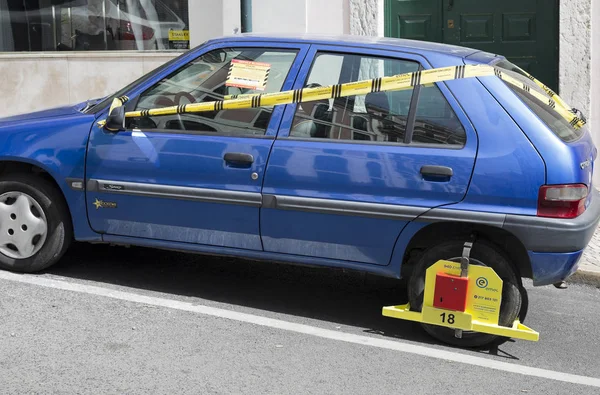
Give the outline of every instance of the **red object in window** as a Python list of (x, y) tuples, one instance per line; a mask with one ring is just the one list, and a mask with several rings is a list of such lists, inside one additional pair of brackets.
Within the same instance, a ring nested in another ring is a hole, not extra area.
[[(131, 22), (125, 20), (121, 20), (120, 23), (121, 40), (135, 40), (135, 36)], [(154, 36), (154, 31), (152, 28), (142, 25), (141, 24), (142, 40), (151, 40)]]
[(586, 210), (585, 203), (588, 193), (588, 187), (584, 184), (567, 184), (563, 185), (544, 185), (540, 187), (538, 199), (538, 203), (537, 216), (555, 218), (574, 218), (582, 214)]
[(467, 298), (468, 278), (466, 277), (460, 277), (442, 273), (437, 273), (436, 278), (433, 305), (436, 308), (465, 312), (466, 307)]

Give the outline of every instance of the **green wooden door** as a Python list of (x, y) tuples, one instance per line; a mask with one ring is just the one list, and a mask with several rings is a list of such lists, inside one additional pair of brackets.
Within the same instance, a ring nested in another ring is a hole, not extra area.
[(440, 42), (464, 46), (502, 55), (532, 74), (556, 91), (558, 84), (558, 0), (386, 0), (386, 36)]

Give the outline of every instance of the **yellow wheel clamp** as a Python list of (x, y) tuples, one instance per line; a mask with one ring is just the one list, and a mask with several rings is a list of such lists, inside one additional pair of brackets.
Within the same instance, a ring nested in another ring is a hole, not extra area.
[[(466, 243), (460, 263), (450, 261), (440, 260), (426, 270), (426, 274), (422, 312), (410, 311), (410, 304), (384, 307), (382, 313), (385, 316), (455, 329), (455, 337), (462, 337), (462, 331), (472, 331), (533, 341), (539, 340), (539, 333), (529, 328), (516, 320), (510, 328), (498, 325), (503, 282), (491, 267), (469, 264), (469, 256), (472, 243)], [(416, 86), (466, 78), (494, 76), (515, 87), (529, 93), (536, 99), (552, 108), (576, 129), (583, 127), (587, 121), (576, 110), (572, 109), (553, 91), (530, 75), (522, 71), (525, 75), (544, 91), (546, 95), (533, 90), (527, 85), (508, 75), (501, 70), (488, 65), (468, 65), (440, 68), (330, 86), (300, 89), (275, 93), (232, 96), (226, 96), (225, 100), (184, 105), (137, 111), (126, 112), (125, 117), (130, 118), (169, 115), (274, 106), (367, 94), (373, 92), (406, 90)], [(115, 108), (121, 106), (129, 100), (125, 95), (113, 100), (109, 113)], [(101, 128), (106, 121), (101, 121), (97, 123)]]
[(394, 306), (383, 307), (382, 314), (389, 317), (451, 328), (455, 330), (455, 337), (461, 338), (463, 331), (471, 331), (506, 337), (532, 341), (539, 341), (539, 333), (522, 324), (518, 319), (514, 321), (511, 327), (507, 327), (498, 325), (502, 294), (503, 282), (492, 268), (485, 266), (470, 264), (470, 252), (473, 243), (466, 241), (460, 262), (440, 260), (426, 270), (423, 305), (421, 312), (411, 311), (409, 304)]

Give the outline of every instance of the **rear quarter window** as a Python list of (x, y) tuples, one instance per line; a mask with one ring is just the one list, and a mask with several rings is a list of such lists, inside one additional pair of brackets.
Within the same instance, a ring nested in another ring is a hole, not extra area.
[[(544, 103), (541, 102), (529, 93), (510, 84), (506, 83), (506, 85), (523, 101), (526, 106), (546, 124), (549, 130), (565, 142), (572, 142), (577, 140), (584, 134), (584, 129), (576, 129), (556, 111)], [(502, 61), (494, 65), (496, 67), (502, 69), (504, 73), (514, 78), (530, 87), (530, 88), (545, 95), (545, 91), (528, 78), (526, 73), (517, 66), (507, 61)]]
[(569, 124), (561, 115), (545, 104), (542, 103), (530, 94), (511, 85), (508, 85), (519, 97), (548, 127), (555, 135), (565, 142), (572, 142), (578, 140), (583, 133), (584, 129), (576, 129)]

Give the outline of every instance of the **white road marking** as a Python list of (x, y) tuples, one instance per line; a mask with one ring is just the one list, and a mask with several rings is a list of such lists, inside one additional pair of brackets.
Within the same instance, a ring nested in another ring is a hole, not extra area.
[(0, 270), (0, 279), (50, 288), (99, 296), (125, 301), (196, 313), (221, 318), (308, 335), (327, 339), (397, 351), (448, 361), (466, 364), (534, 377), (600, 388), (600, 378), (596, 378), (519, 365), (443, 350), (401, 342), (396, 340), (389, 340), (341, 332), (270, 318), (164, 298), (154, 297), (89, 285), (69, 282), (33, 275), (21, 275)]

